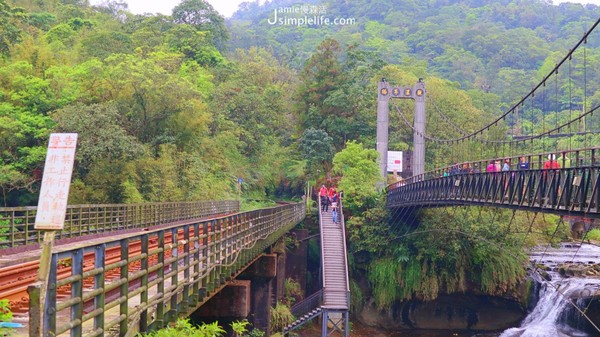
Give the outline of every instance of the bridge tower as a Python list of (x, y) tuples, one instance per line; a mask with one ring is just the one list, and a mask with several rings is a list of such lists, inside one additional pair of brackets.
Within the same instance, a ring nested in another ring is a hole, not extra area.
[[(377, 133), (377, 150), (380, 155), (380, 171), (384, 180), (387, 175), (388, 130), (389, 124), (389, 100), (392, 98), (407, 99), (411, 99), (415, 101), (414, 110), (414, 125), (412, 162), (413, 176), (424, 174), (425, 146), (425, 127), (426, 123), (425, 108), (425, 101), (426, 95), (425, 84), (421, 78), (413, 87), (393, 87), (383, 78), (378, 87)], [(381, 184), (382, 189), (385, 185), (385, 179)]]

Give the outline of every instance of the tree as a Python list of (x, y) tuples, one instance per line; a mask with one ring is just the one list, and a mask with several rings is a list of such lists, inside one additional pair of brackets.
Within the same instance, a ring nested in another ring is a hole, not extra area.
[(42, 177), (40, 173), (45, 155), (46, 140), (53, 126), (53, 122), (48, 116), (32, 113), (6, 102), (0, 104), (0, 188), (2, 192), (0, 199), (3, 205), (15, 204), (20, 205), (30, 203), (37, 188), (36, 182)]
[(352, 212), (359, 213), (370, 206), (372, 207), (378, 194), (376, 185), (381, 179), (378, 164), (378, 152), (374, 149), (365, 149), (362, 144), (350, 140), (346, 145), (345, 149), (335, 155), (333, 159), (333, 173), (342, 177), (338, 185), (338, 189), (344, 192), (345, 205)]
[(308, 171), (314, 173), (319, 168), (323, 170), (328, 180), (330, 179), (331, 162), (334, 152), (333, 143), (332, 145), (333, 139), (323, 130), (319, 130), (310, 128), (310, 129), (305, 130), (303, 136), (301, 137), (299, 146), (302, 153), (303, 157), (308, 163)]
[(224, 19), (210, 4), (203, 0), (183, 0), (181, 3), (173, 8), (172, 15), (174, 22), (180, 24), (188, 24), (196, 28), (197, 30), (210, 32), (213, 41), (219, 50), (224, 50), (224, 45), (228, 38), (227, 30), (224, 23)]
[(122, 32), (108, 31), (96, 31), (88, 34), (85, 38), (81, 40), (81, 57), (87, 60), (95, 57), (102, 60), (113, 54), (128, 54), (133, 52), (131, 36)]
[(123, 126), (125, 120), (119, 113), (114, 103), (103, 103), (90, 105), (74, 104), (54, 112), (52, 116), (57, 123), (57, 131), (78, 133), (77, 165), (78, 171), (87, 172), (95, 162), (101, 160), (123, 160), (132, 159), (143, 154), (143, 147), (133, 136), (129, 135)]
[(5, 0), (0, 0), (0, 55), (8, 55), (10, 46), (20, 40), (21, 31), (18, 26), (19, 19), (21, 16), (21, 9), (14, 9), (7, 4)]
[(200, 138), (206, 130), (209, 119), (207, 108), (194, 84), (190, 83), (179, 75), (183, 61), (183, 55), (176, 53), (155, 52), (145, 58), (140, 55), (130, 55), (116, 54), (109, 57), (105, 60), (104, 72), (105, 90), (106, 99), (116, 101), (119, 112), (127, 118), (123, 126), (127, 129), (128, 134), (136, 136), (140, 142), (151, 144), (156, 152), (160, 144), (172, 143), (183, 149), (196, 143), (195, 138)]
[(166, 32), (165, 36), (169, 47), (184, 54), (187, 58), (195, 60), (200, 65), (206, 67), (214, 67), (225, 63), (225, 59), (212, 43), (209, 36), (209, 32), (205, 31), (196, 31), (193, 26), (186, 24), (180, 24)]
[(340, 59), (342, 50), (340, 45), (336, 40), (330, 39), (325, 39), (318, 47), (316, 52), (307, 62), (303, 70), (302, 75), (303, 82), (300, 85), (298, 95), (298, 110), (301, 126), (305, 129), (313, 128), (316, 129), (322, 129), (328, 133), (330, 133), (328, 126), (327, 119), (333, 117), (341, 111), (335, 106), (327, 103), (327, 100), (334, 91), (339, 88), (344, 80), (342, 65)]

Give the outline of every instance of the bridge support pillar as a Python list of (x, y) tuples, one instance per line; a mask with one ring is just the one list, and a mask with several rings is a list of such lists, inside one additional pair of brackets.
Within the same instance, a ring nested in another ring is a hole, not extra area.
[(307, 279), (308, 267), (307, 263), (308, 259), (308, 240), (304, 240), (308, 237), (308, 230), (306, 229), (293, 230), (292, 233), (300, 243), (297, 247), (291, 249), (290, 253), (286, 255), (286, 271), (285, 276), (294, 280), (299, 283), (302, 293), (307, 295)]
[(251, 281), (251, 289), (250, 298), (251, 304), (249, 320), (253, 327), (261, 330), (265, 332), (265, 337), (269, 337), (270, 319), (270, 310), (274, 293), (273, 280), (277, 275), (278, 267), (278, 258), (277, 254), (265, 254), (244, 272), (238, 279), (245, 279)]
[(413, 154), (412, 164), (413, 172), (413, 176), (421, 175), (425, 172), (424, 168), (425, 158), (425, 133), (426, 129), (425, 90), (425, 85), (421, 79), (415, 86), (415, 93), (414, 98), (415, 102), (414, 111)]
[(277, 301), (278, 301), (284, 298), (285, 294), (286, 264), (286, 260), (287, 256), (284, 252), (284, 254), (277, 254), (277, 265), (276, 276), (272, 279), (274, 284), (274, 291)]
[(250, 314), (251, 308), (251, 280), (235, 280), (212, 298), (208, 302), (195, 312), (194, 316), (211, 318), (227, 318), (238, 319), (245, 318)]
[(379, 164), (382, 182), (381, 180), (379, 188), (383, 190), (385, 188), (387, 173), (387, 160), (388, 144), (389, 110), (389, 98), (388, 93), (389, 91), (387, 82), (383, 81), (379, 83), (378, 95), (377, 116), (376, 147), (376, 149), (379, 154)]

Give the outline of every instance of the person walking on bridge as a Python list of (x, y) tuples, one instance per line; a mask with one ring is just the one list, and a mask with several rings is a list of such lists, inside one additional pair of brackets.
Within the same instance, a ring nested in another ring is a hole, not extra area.
[(529, 161), (525, 156), (521, 156), (517, 165), (517, 168), (519, 172), (519, 178), (518, 185), (522, 186), (522, 191), (521, 196), (519, 200), (520, 202), (526, 195), (526, 191), (530, 191), (528, 197), (530, 201), (533, 196), (533, 189), (535, 176), (531, 174), (528, 174), (529, 179), (526, 179), (526, 173), (525, 171), (529, 170)]
[(337, 193), (336, 189), (334, 185), (333, 185), (329, 188), (328, 193), (328, 195), (331, 200), (333, 196), (333, 195)]
[(336, 224), (338, 223), (338, 204), (339, 198), (337, 192), (334, 191), (332, 196), (331, 196), (332, 216), (333, 223)]
[(560, 192), (560, 165), (556, 158), (556, 154), (548, 154), (548, 160), (544, 163), (542, 176), (545, 178), (541, 181), (543, 182), (542, 189), (542, 199), (543, 199), (541, 203), (545, 201), (551, 205), (555, 205), (557, 201), (557, 197)]
[(326, 186), (325, 185), (321, 185), (323, 186), (320, 188), (319, 194), (321, 205), (321, 211), (327, 212), (328, 202), (328, 190)]

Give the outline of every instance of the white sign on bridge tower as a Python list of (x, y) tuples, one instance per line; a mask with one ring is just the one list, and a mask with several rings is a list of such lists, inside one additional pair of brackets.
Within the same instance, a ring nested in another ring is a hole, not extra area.
[(403, 172), (403, 152), (401, 151), (388, 151), (387, 162), (387, 172), (395, 172), (399, 173)]

